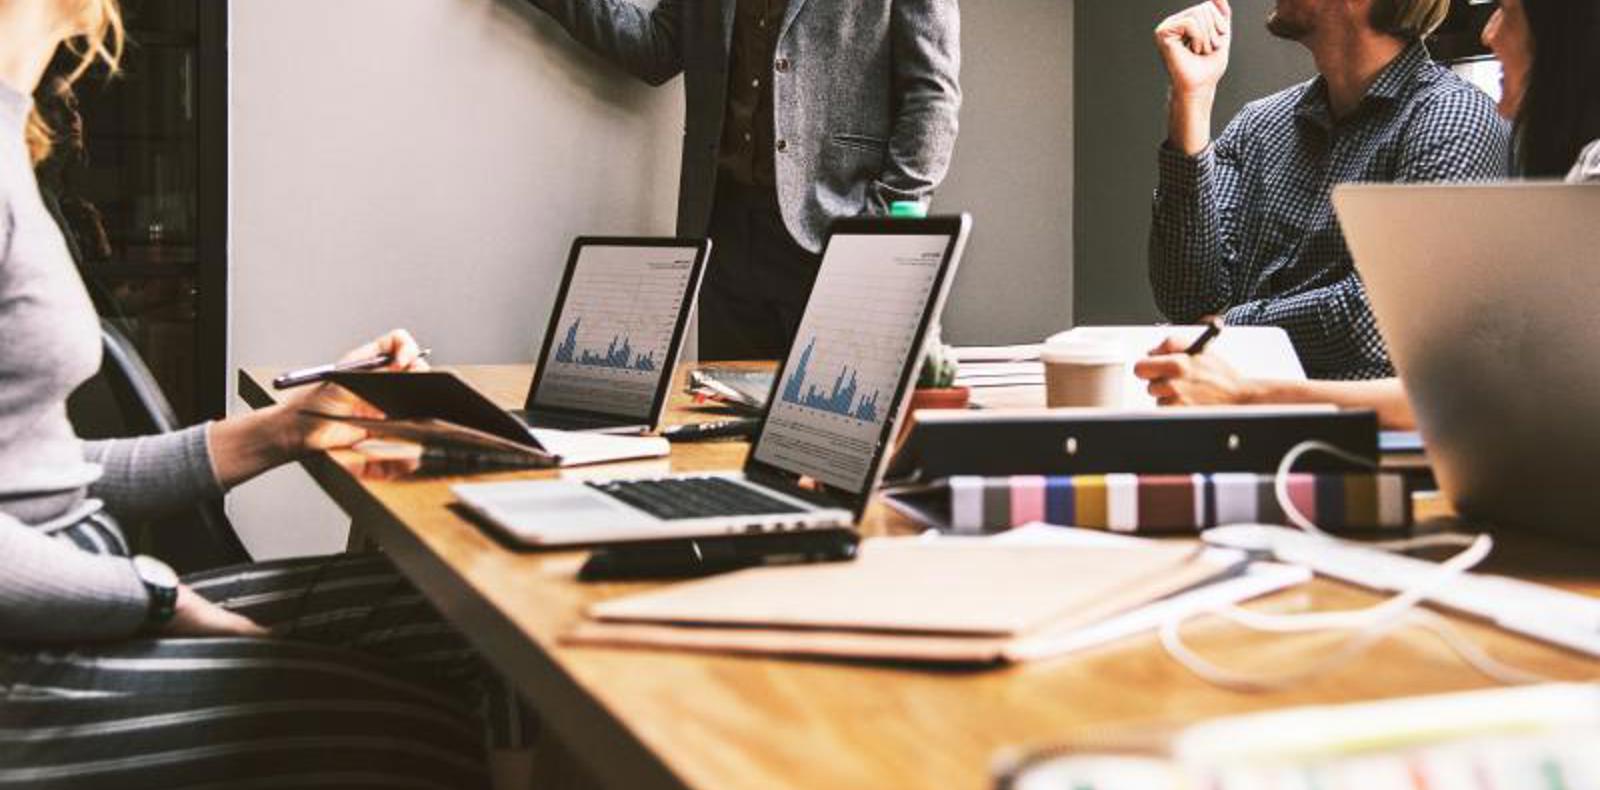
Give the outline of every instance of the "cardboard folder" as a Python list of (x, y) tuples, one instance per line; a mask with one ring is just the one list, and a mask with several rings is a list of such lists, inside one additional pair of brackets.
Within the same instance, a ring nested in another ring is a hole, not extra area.
[(597, 604), (566, 637), (570, 643), (658, 647), (743, 653), (822, 656), (870, 660), (978, 664), (1017, 660), (1011, 650), (1034, 636), (1087, 627), (1239, 570), (1206, 557), (1190, 544), (1090, 549), (1057, 546), (957, 545), (893, 539), (868, 541), (854, 563), (754, 569)]

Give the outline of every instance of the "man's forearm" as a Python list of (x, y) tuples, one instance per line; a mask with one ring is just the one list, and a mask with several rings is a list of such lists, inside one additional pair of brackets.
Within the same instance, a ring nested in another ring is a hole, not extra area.
[(1210, 90), (1187, 94), (1172, 93), (1169, 97), (1169, 131), (1168, 144), (1174, 149), (1191, 157), (1197, 156), (1211, 144), (1211, 123), (1215, 101), (1215, 92)]
[(1400, 379), (1389, 378), (1366, 381), (1269, 380), (1261, 379), (1250, 381), (1245, 398), (1247, 403), (1264, 404), (1333, 404), (1346, 409), (1370, 409), (1376, 411), (1381, 428), (1389, 430), (1415, 430), (1415, 417)]

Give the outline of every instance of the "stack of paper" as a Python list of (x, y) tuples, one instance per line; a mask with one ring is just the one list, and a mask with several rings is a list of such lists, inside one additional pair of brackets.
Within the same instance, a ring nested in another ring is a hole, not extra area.
[(955, 355), (959, 365), (954, 385), (973, 388), (985, 388), (1023, 386), (1042, 386), (1044, 382), (1043, 364), (1039, 361), (1040, 345), (1027, 345), (983, 347), (964, 347), (955, 349)]
[(982, 408), (1020, 408), (1041, 407), (1045, 404), (1043, 367), (1040, 361), (1040, 344), (1023, 345), (958, 347), (954, 350), (959, 366), (954, 386), (971, 388), (972, 404)]

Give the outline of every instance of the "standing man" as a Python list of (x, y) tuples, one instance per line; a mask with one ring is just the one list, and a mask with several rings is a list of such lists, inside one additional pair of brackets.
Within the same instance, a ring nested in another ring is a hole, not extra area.
[(1509, 130), (1489, 96), (1432, 62), (1421, 40), (1447, 17), (1450, 0), (1278, 0), (1268, 31), (1309, 48), (1321, 76), (1246, 106), (1214, 143), (1210, 135), (1217, 85), (1228, 67), (1233, 19), (1228, 0), (1209, 0), (1165, 20), (1154, 34), (1171, 79), (1168, 138), (1159, 153), (1159, 182), (1150, 241), (1149, 274), (1158, 305), (1171, 321), (1188, 322), (1219, 313), (1231, 324), (1280, 326), (1288, 331), (1311, 378), (1368, 379), (1395, 375), (1329, 199), (1334, 186), (1346, 182), (1423, 182), (1503, 178), (1509, 166)]
[(894, 201), (927, 201), (946, 173), (957, 134), (960, 48), (958, 0), (663, 0), (651, 11), (626, 0), (532, 0), (581, 42), (654, 86), (684, 74), (687, 103), (678, 221), (680, 234), (713, 238), (713, 259), (700, 298), (701, 356), (706, 359), (776, 358), (787, 352), (812, 287), (827, 226), (836, 218), (885, 213)]

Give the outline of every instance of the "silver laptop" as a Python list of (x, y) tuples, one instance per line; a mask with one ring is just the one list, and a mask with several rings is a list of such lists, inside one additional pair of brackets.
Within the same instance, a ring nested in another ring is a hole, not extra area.
[(548, 546), (603, 543), (846, 527), (857, 523), (880, 480), (889, 445), (909, 400), (927, 334), (941, 313), (972, 222), (964, 216), (921, 219), (849, 219), (834, 224), (826, 244), (816, 283), (786, 361), (779, 367), (770, 404), (742, 472), (580, 481), (549, 480), (452, 486), (461, 504), (518, 543)]
[(1439, 483), (1463, 517), (1477, 522), (1553, 533), (1600, 543), (1600, 461), (1600, 219), (1600, 186), (1518, 184), (1463, 186), (1345, 186), (1335, 191), (1334, 202), (1384, 337), (1408, 391)]
[(657, 428), (667, 403), (676, 366), (710, 250), (708, 240), (647, 238), (580, 237), (574, 242), (536, 366), (525, 407), (511, 412), (534, 428), (613, 433), (642, 433)]

